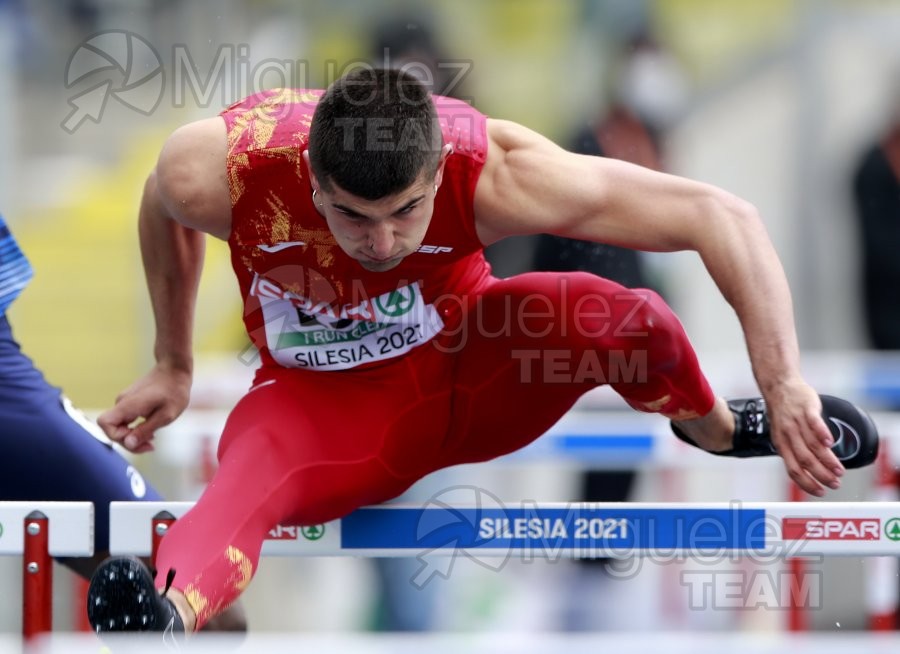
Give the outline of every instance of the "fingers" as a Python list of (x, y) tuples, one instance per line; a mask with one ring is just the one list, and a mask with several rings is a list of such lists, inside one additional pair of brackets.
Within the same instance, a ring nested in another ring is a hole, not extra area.
[(174, 419), (169, 410), (162, 403), (126, 395), (119, 398), (116, 405), (98, 418), (97, 422), (111, 440), (120, 444), (131, 452), (138, 453), (153, 451), (152, 439), (156, 430), (166, 425)]
[(783, 458), (789, 475), (798, 486), (811, 495), (821, 497), (825, 495), (825, 487), (837, 489), (841, 486), (840, 479), (844, 472), (844, 468), (829, 447), (834, 443), (831, 435), (818, 413), (810, 413), (797, 420), (788, 431), (790, 435), (776, 438), (780, 442), (779, 451)]
[(115, 406), (98, 417), (97, 422), (109, 438), (114, 441), (120, 442), (130, 433), (131, 429), (130, 425), (143, 416), (143, 412), (141, 407), (120, 396)]
[(126, 449), (136, 453), (151, 451), (153, 450), (152, 441), (156, 431), (171, 422), (163, 408), (157, 408), (146, 417), (142, 417), (134, 422), (130, 425), (130, 430), (121, 442)]
[(825, 489), (807, 470), (805, 465), (795, 454), (791, 448), (787, 447), (782, 447), (779, 452), (783, 458), (786, 469), (791, 479), (804, 491), (809, 494), (817, 497), (821, 497), (825, 495)]

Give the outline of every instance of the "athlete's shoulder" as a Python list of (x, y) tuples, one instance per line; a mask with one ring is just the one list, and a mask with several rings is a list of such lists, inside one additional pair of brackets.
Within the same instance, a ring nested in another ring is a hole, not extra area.
[(224, 121), (227, 134), (229, 156), (236, 155), (240, 156), (249, 151), (281, 149), (290, 158), (305, 147), (314, 112), (325, 91), (314, 89), (292, 89), (282, 88), (264, 91), (247, 97), (230, 106), (219, 115)]
[(486, 128), (487, 116), (466, 102), (457, 99), (444, 96), (432, 96), (442, 130), (444, 142), (453, 145), (455, 153), (470, 156), (479, 161), (483, 162), (487, 154), (487, 135)]
[(226, 168), (227, 139), (225, 125), (220, 117), (212, 117), (187, 124), (175, 130), (169, 137), (161, 150), (153, 176), (158, 197), (176, 220), (188, 226), (220, 237), (227, 232), (224, 225), (219, 225), (218, 221), (230, 216), (230, 198), (227, 185)]
[(157, 173), (165, 173), (177, 176), (188, 172), (196, 173), (211, 162), (221, 160), (223, 166), (226, 147), (226, 134), (223, 121), (217, 116), (188, 123), (176, 129), (165, 141), (157, 163)]
[(282, 115), (291, 113), (295, 108), (300, 112), (314, 110), (325, 91), (321, 89), (276, 88), (258, 92), (247, 96), (235, 102), (221, 112), (227, 121), (231, 116), (236, 117), (249, 112), (260, 113), (270, 115), (280, 111)]

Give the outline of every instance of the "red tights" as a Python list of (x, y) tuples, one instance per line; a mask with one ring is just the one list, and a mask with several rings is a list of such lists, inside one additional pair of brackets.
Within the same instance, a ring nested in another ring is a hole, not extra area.
[(174, 525), (161, 544), (157, 564), (162, 580), (169, 569), (176, 570), (173, 587), (184, 593), (197, 615), (197, 629), (236, 599), (255, 574), (266, 533), (277, 524), (317, 524), (338, 518), (362, 506), (393, 499), (426, 474), (449, 465), (487, 460), (519, 449), (543, 434), (588, 390), (607, 382), (635, 408), (681, 419), (707, 414), (715, 400), (680, 322), (656, 293), (630, 289), (586, 273), (531, 273), (504, 280), (491, 279), (471, 302), (448, 297), (435, 302), (445, 319), (445, 331), (433, 341), (377, 367), (340, 372), (323, 372), (267, 367), (258, 372), (254, 388), (237, 404), (228, 421), (219, 446), (220, 468), (195, 507)]

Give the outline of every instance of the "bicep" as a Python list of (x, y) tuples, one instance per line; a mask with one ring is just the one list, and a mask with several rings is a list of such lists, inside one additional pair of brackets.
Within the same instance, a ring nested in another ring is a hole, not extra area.
[[(475, 203), (476, 223), (482, 240), (488, 243), (507, 236), (540, 233), (557, 233), (571, 222), (577, 222), (579, 216), (592, 203), (590, 198), (599, 196), (597, 185), (601, 180), (588, 178), (583, 172), (584, 163), (589, 157), (568, 152), (541, 136), (519, 125), (502, 121), (490, 121), (488, 131), (489, 142), (487, 159), (476, 189)], [(581, 175), (576, 178), (572, 174), (581, 168)]]
[(482, 239), (487, 243), (515, 234), (547, 233), (647, 250), (694, 249), (703, 229), (703, 215), (711, 215), (712, 205), (721, 202), (723, 193), (713, 187), (618, 160), (572, 153), (520, 126), (505, 123), (490, 131), (489, 157), (476, 194), (476, 219)]
[(224, 123), (221, 118), (212, 118), (185, 125), (174, 132), (166, 142), (160, 154), (154, 173), (157, 199), (171, 217), (185, 226), (226, 240), (230, 232), (231, 208), (226, 172), (226, 136)]

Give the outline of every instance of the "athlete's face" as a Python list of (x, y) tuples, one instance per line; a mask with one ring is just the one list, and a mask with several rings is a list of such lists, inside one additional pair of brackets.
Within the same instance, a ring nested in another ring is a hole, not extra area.
[(332, 183), (330, 192), (324, 191), (313, 176), (312, 183), (316, 190), (315, 201), (317, 210), (323, 215), (332, 234), (341, 248), (367, 270), (375, 272), (389, 271), (400, 264), (405, 257), (415, 252), (421, 245), (430, 224), (434, 208), (434, 201), (442, 180), (444, 163), (451, 150), (447, 149), (442, 155), (437, 174), (423, 173), (416, 182), (404, 190), (377, 200), (367, 200), (351, 194)]
[(376, 272), (387, 271), (399, 265), (404, 258), (416, 251), (422, 243), (430, 223), (433, 212), (436, 188), (432, 179), (424, 176), (404, 191), (375, 201), (365, 200), (344, 191), (332, 183), (332, 192), (318, 191), (317, 196), (322, 204), (317, 208), (323, 214), (336, 241), (347, 254), (358, 261), (365, 269)]

